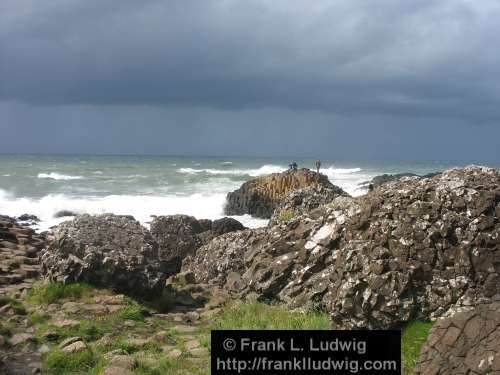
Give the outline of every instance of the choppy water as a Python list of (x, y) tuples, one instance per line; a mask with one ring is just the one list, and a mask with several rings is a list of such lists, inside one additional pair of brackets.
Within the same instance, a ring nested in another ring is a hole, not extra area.
[[(130, 214), (146, 225), (151, 215), (188, 214), (200, 218), (216, 219), (222, 216), (226, 193), (239, 187), (243, 182), (256, 176), (286, 170), (289, 161), (277, 159), (141, 156), (70, 156), (0, 155), (0, 214), (16, 216), (26, 213), (37, 215), (42, 221), (38, 229), (45, 229), (64, 220), (54, 218), (54, 214), (61, 210), (94, 214), (108, 212), (119, 214)], [(341, 162), (323, 160), (322, 172), (334, 183), (353, 195), (359, 195), (366, 192), (357, 185), (383, 173), (411, 172), (423, 174), (450, 168), (459, 164), (437, 162), (429, 163)], [(235, 217), (249, 227), (265, 225), (266, 221), (247, 216)], [(314, 160), (296, 160), (300, 167), (314, 168)]]

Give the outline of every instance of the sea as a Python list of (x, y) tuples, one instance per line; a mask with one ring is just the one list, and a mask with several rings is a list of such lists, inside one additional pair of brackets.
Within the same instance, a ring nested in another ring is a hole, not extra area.
[[(224, 216), (223, 210), (226, 194), (236, 189), (247, 180), (263, 175), (286, 170), (291, 160), (273, 158), (211, 157), (173, 156), (148, 156), (32, 155), (0, 155), (0, 214), (16, 217), (25, 214), (36, 215), (40, 220), (35, 229), (43, 231), (71, 217), (57, 218), (56, 213), (65, 210), (78, 214), (90, 214), (111, 213), (133, 216), (147, 227), (153, 215), (188, 214), (200, 219), (216, 219)], [(321, 173), (326, 174), (332, 183), (339, 186), (353, 196), (358, 196), (366, 193), (366, 186), (360, 185), (378, 175), (408, 172), (419, 174), (425, 174), (464, 165), (451, 162), (410, 162), (353, 161), (322, 160)], [(268, 221), (245, 215), (234, 217), (248, 227), (252, 228), (266, 225)], [(300, 168), (305, 167), (314, 169), (315, 159), (295, 160)]]

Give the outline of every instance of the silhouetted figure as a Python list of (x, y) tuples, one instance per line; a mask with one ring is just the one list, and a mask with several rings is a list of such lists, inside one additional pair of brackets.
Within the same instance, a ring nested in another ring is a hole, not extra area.
[(318, 159), (315, 163), (316, 169), (318, 174), (320, 173), (321, 163), (322, 162)]
[(296, 170), (297, 172), (298, 167), (297, 163), (294, 161), (293, 160), (291, 164), (290, 167), (291, 165), (291, 170), (295, 172)]
[(375, 189), (374, 188), (373, 184), (369, 184), (368, 188), (369, 192), (371, 192)]

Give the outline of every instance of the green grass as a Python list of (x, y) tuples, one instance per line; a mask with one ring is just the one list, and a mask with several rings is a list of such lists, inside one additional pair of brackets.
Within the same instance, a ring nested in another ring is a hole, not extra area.
[(54, 375), (76, 373), (85, 373), (91, 371), (93, 367), (97, 364), (97, 360), (94, 354), (89, 349), (78, 353), (65, 353), (56, 348), (46, 355), (44, 363), (44, 374), (49, 374)]
[(1, 322), (0, 320), (0, 335), (4, 336), (9, 337), (12, 335), (12, 329), (11, 325), (5, 322)]
[(406, 326), (402, 333), (402, 360), (403, 374), (412, 374), (415, 367), (419, 361), (421, 348), (427, 339), (428, 333), (434, 323), (428, 322), (420, 322), (413, 322)]
[(48, 331), (52, 331), (56, 333), (58, 340), (62, 340), (66, 338), (78, 336), (83, 338), (87, 342), (96, 340), (102, 337), (107, 332), (112, 329), (97, 320), (79, 320), (79, 324), (74, 327), (58, 327), (50, 324), (50, 322), (44, 322), (36, 325), (36, 332), (38, 340), (43, 341), (49, 341), (42, 335)]
[(35, 285), (29, 292), (27, 298), (28, 302), (36, 304), (49, 304), (65, 298), (78, 299), (88, 294), (92, 288), (91, 286), (85, 283), (66, 284), (50, 282), (51, 283), (40, 283)]
[(294, 212), (291, 210), (284, 210), (280, 211), (278, 218), (279, 221), (282, 222), (286, 223), (291, 221), (295, 216)]
[(0, 296), (0, 306), (9, 305), (17, 315), (24, 315), (26, 314), (26, 310), (24, 306), (21, 302), (16, 299), (9, 297), (2, 296), (1, 298)]
[(148, 311), (147, 309), (139, 304), (135, 303), (132, 303), (119, 311), (116, 316), (121, 320), (125, 320), (144, 321)]
[(50, 316), (49, 315), (37, 312), (32, 312), (34, 313), (29, 314), (28, 319), (33, 325), (38, 325), (44, 323), (49, 320), (50, 320)]
[(290, 329), (294, 330), (307, 329), (319, 329), (323, 330), (330, 329), (331, 325), (328, 314), (323, 312), (311, 312), (307, 313), (293, 312), (283, 306), (277, 305), (270, 305), (259, 302), (254, 302), (250, 303), (236, 303), (227, 307), (220, 315), (214, 318), (211, 329)]
[(146, 361), (141, 361), (139, 357), (137, 363), (138, 363), (137, 367), (134, 372), (134, 373), (142, 375), (171, 375), (178, 374), (180, 369), (179, 361), (170, 359), (165, 357), (160, 357), (155, 365), (150, 364)]

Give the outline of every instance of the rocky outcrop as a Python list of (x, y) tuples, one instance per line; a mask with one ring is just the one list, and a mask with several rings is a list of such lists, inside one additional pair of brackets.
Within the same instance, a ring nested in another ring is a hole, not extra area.
[(309, 186), (321, 186), (332, 189), (337, 188), (331, 184), (326, 176), (307, 169), (299, 169), (301, 170), (274, 174), (258, 177), (245, 183), (237, 190), (228, 194), (225, 209), (226, 215), (238, 215), (249, 214), (256, 217), (265, 218), (270, 218), (278, 205), (284, 201), (291, 191)]
[(168, 265), (159, 258), (158, 247), (150, 233), (136, 221), (133, 217), (106, 214), (96, 216), (84, 215), (78, 216), (72, 221), (67, 221), (54, 228), (52, 233), (49, 237), (49, 245), (41, 252), (40, 257), (43, 273), (49, 280), (67, 283), (84, 281), (99, 286), (111, 288), (117, 291), (142, 296), (150, 294), (161, 288), (168, 274)]
[(499, 300), (500, 228), (500, 174), (497, 170), (480, 167), (468, 167), (463, 169), (453, 169), (431, 178), (406, 178), (381, 185), (368, 195), (359, 198), (337, 197), (329, 204), (313, 210), (305, 215), (293, 218), (287, 223), (266, 228), (223, 235), (200, 248), (194, 256), (185, 260), (183, 271), (193, 270), (198, 282), (218, 284), (242, 294), (255, 293), (262, 298), (278, 300), (294, 307), (321, 306), (330, 310), (334, 328), (398, 328), (410, 320), (436, 318), (484, 302)]
[(40, 256), (43, 273), (48, 279), (65, 283), (83, 281), (113, 289), (124, 293), (143, 296), (157, 292), (163, 288), (166, 278), (180, 271), (182, 260), (187, 256), (193, 254), (201, 245), (219, 235), (231, 231), (244, 229), (240, 222), (230, 218), (225, 218), (213, 221), (207, 220), (197, 220), (193, 217), (185, 215), (163, 216), (155, 217), (151, 224), (150, 232), (132, 217), (106, 214), (97, 216), (84, 215), (78, 216), (72, 221), (65, 222), (56, 227), (49, 237), (49, 243)]
[(407, 177), (430, 178), (437, 176), (442, 172), (433, 172), (427, 174), (421, 175), (410, 173), (386, 174), (375, 176), (372, 180), (363, 182), (358, 185), (362, 187), (368, 188), (369, 184), (375, 187), (387, 182), (399, 180), (402, 178)]
[(500, 303), (493, 303), (478, 306), (470, 311), (458, 313), (451, 317), (438, 320), (431, 330), (426, 342), (421, 351), (421, 356), (419, 365), (415, 371), (417, 375), (464, 375), (487, 374), (500, 374)]
[(314, 185), (292, 191), (278, 206), (275, 210), (271, 218), (270, 224), (272, 225), (291, 220), (294, 217), (300, 216), (307, 213), (312, 210), (332, 202), (336, 196), (347, 196), (349, 195), (340, 188), (336, 186), (328, 187), (320, 185)]
[(38, 253), (44, 245), (44, 240), (43, 236), (36, 234), (32, 229), (18, 224), (16, 220), (7, 216), (0, 215), (0, 295), (19, 296), (25, 290), (30, 288), (39, 274)]
[(198, 220), (192, 216), (184, 215), (174, 215), (172, 216), (161, 216), (155, 217), (151, 223), (151, 233), (154, 240), (158, 243), (159, 257), (163, 262), (167, 262), (172, 268), (171, 274), (179, 272), (182, 260), (186, 257), (195, 253), (198, 248), (212, 239), (217, 236), (229, 232), (241, 230), (245, 228), (241, 223), (234, 219), (230, 218), (224, 218), (212, 221), (210, 220)]

